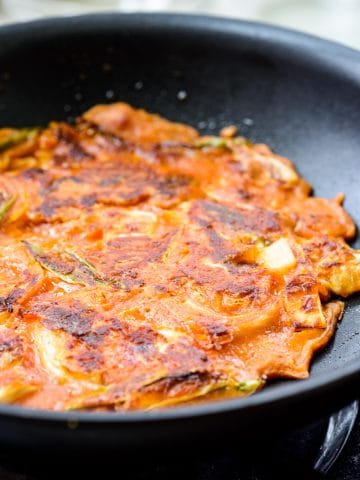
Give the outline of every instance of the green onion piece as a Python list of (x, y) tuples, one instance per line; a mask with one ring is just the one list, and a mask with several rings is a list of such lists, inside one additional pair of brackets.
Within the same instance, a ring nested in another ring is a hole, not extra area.
[(210, 138), (200, 140), (200, 141), (195, 144), (196, 147), (201, 149), (202, 148), (222, 148), (231, 149), (231, 144), (232, 143), (227, 140), (220, 137), (208, 137)]
[(32, 138), (39, 132), (39, 128), (35, 128), (33, 129), (22, 129), (14, 133), (13, 133), (2, 139), (0, 139), (0, 153), (5, 151), (10, 148), (15, 146)]
[(239, 391), (246, 393), (252, 393), (259, 389), (263, 384), (264, 383), (262, 379), (248, 379), (250, 380), (245, 380), (240, 382), (236, 385), (236, 389)]
[(88, 275), (93, 278), (96, 282), (96, 283), (105, 284), (110, 283), (103, 279), (100, 273), (96, 270), (95, 266), (80, 256), (72, 252), (66, 251), (66, 254), (76, 261), (78, 266), (81, 270), (83, 274)]
[(11, 196), (0, 205), (0, 222), (3, 221), (4, 218), (8, 212), (14, 204), (16, 200), (16, 196), (14, 195), (15, 196)]
[(52, 255), (39, 247), (27, 241), (23, 241), (28, 251), (41, 266), (67, 283), (85, 285), (83, 286), (98, 284), (109, 284), (95, 269), (91, 264), (77, 255), (68, 252)]
[(195, 148), (223, 148), (231, 151), (233, 147), (236, 146), (246, 145), (250, 146), (252, 145), (250, 141), (243, 137), (229, 138), (225, 138), (213, 136), (211, 137), (206, 137), (201, 139), (195, 143)]

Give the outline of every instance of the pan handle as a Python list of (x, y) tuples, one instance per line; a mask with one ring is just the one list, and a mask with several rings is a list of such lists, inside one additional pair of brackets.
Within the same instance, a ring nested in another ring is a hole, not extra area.
[(330, 417), (327, 430), (324, 441), (321, 447), (317, 458), (314, 464), (314, 470), (325, 475), (330, 470), (342, 451), (353, 429), (359, 410), (359, 401), (356, 400)]

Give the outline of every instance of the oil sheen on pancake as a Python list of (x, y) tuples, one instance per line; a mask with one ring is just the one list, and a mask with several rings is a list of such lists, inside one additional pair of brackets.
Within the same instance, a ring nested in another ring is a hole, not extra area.
[(225, 128), (220, 137), (201, 136), (193, 128), (120, 104), (93, 107), (72, 125), (56, 122), (43, 129), (0, 129), (0, 402), (56, 410), (83, 409), (102, 411), (158, 408), (197, 401), (250, 395), (272, 378), (307, 378), (312, 355), (330, 341), (345, 305), (339, 299), (360, 290), (360, 254), (346, 244), (355, 234), (355, 225), (342, 207), (343, 195), (328, 199), (311, 197), (311, 187), (297, 173), (290, 161), (273, 153), (265, 144), (255, 144), (235, 135), (235, 128)]

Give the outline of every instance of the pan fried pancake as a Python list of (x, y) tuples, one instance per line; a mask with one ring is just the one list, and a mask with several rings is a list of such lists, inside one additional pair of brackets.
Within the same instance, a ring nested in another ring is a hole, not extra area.
[(57, 409), (152, 409), (202, 399), (249, 395), (263, 386), (269, 378), (307, 378), (313, 353), (328, 343), (343, 312), (343, 303), (340, 299), (360, 290), (360, 254), (345, 243), (355, 235), (355, 225), (342, 207), (343, 195), (330, 200), (311, 197), (311, 187), (298, 175), (290, 161), (273, 153), (267, 146), (233, 136), (234, 128), (224, 129), (222, 137), (201, 136), (193, 129), (120, 103), (94, 107), (79, 118), (75, 126), (55, 122), (41, 130), (0, 129), (0, 319), (0, 401), (38, 408)]

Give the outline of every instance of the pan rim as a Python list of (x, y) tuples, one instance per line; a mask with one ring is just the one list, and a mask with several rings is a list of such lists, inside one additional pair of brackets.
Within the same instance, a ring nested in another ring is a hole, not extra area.
[[(109, 22), (115, 26), (131, 28), (156, 28), (156, 26), (166, 29), (176, 28), (180, 30), (200, 30), (208, 34), (221, 33), (252, 38), (254, 42), (273, 42), (284, 48), (295, 48), (308, 54), (312, 60), (320, 59), (339, 72), (347, 73), (354, 79), (354, 64), (359, 72), (356, 82), (360, 86), (360, 51), (336, 42), (290, 29), (262, 23), (213, 16), (165, 13), (113, 13), (90, 14), (67, 17), (53, 17), (0, 26), (0, 36), (15, 36), (20, 31), (27, 36), (58, 27), (83, 26), (89, 32), (93, 26)], [(14, 405), (0, 404), (0, 416), (12, 417), (31, 420), (41, 420), (49, 422), (70, 422), (75, 420), (82, 423), (92, 424), (103, 423), (109, 424), (150, 423), (210, 416), (240, 411), (244, 414), (260, 407), (266, 408), (272, 406), (280, 407), (285, 404), (297, 403), (306, 398), (322, 396), (360, 379), (360, 358), (340, 367), (307, 379), (290, 381), (275, 388), (265, 389), (257, 394), (244, 398), (237, 398), (189, 406), (183, 406), (165, 410), (100, 413), (77, 411), (64, 412), (41, 409), (37, 410)]]
[[(234, 18), (224, 16), (175, 12), (174, 13), (145, 11), (139, 12), (120, 12), (116, 10), (112, 12), (92, 13), (58, 16), (52, 16), (8, 23), (0, 25), (0, 34), (13, 33), (20, 30), (26, 30), (28, 35), (31, 36), (31, 31), (43, 32), (46, 27), (77, 25), (91, 27), (93, 22), (104, 21), (114, 23), (119, 22), (119, 26), (135, 26), (147, 28), (153, 27), (161, 23), (161, 27), (171, 29), (175, 28), (196, 29), (203, 29), (211, 32), (220, 30), (226, 33), (234, 33), (247, 35), (254, 38), (255, 34), (257, 38), (261, 37), (261, 40), (269, 40), (273, 37), (278, 44), (290, 45), (294, 41), (297, 47), (308, 48), (314, 51), (316, 46), (328, 47), (339, 52), (346, 53), (348, 58), (360, 61), (360, 49), (327, 38), (271, 23)], [(302, 45), (298, 44), (301, 39)], [(322, 50), (321, 55), (325, 54)]]

